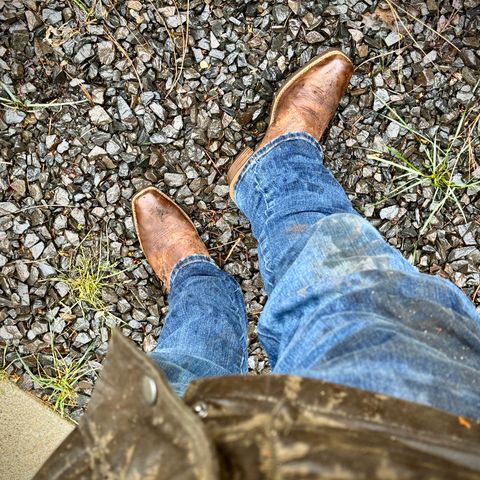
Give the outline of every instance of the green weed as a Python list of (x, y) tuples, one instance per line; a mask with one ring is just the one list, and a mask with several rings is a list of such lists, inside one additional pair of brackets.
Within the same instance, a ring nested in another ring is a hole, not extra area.
[(35, 384), (49, 392), (47, 400), (52, 406), (54, 410), (64, 416), (66, 407), (74, 407), (76, 404), (76, 400), (78, 388), (78, 383), (85, 375), (94, 370), (87, 365), (88, 357), (91, 348), (90, 346), (80, 358), (62, 357), (54, 342), (54, 335), (51, 333), (51, 341), (50, 345), (52, 354), (52, 365), (48, 367), (44, 367), (37, 361), (37, 373), (34, 373), (30, 367), (26, 364), (23, 358), (18, 356), (26, 372)]
[(454, 135), (449, 138), (446, 146), (441, 146), (438, 141), (436, 135), (433, 139), (411, 127), (398, 113), (389, 106), (385, 104), (392, 117), (390, 120), (409, 132), (414, 136), (419, 143), (425, 145), (424, 156), (420, 164), (416, 164), (408, 159), (400, 151), (388, 145), (385, 151), (371, 150), (375, 153), (367, 156), (371, 159), (380, 162), (383, 166), (392, 167), (404, 173), (395, 178), (401, 184), (389, 192), (386, 198), (390, 198), (412, 190), (421, 185), (433, 187), (434, 191), (430, 207), (430, 211), (419, 232), (419, 238), (427, 230), (435, 216), (449, 200), (458, 208), (466, 222), (465, 214), (459, 199), (462, 191), (480, 185), (480, 181), (464, 180), (457, 167), (464, 164), (467, 159), (471, 159), (478, 139), (474, 134), (480, 119), (480, 113), (472, 118), (473, 108), (467, 108), (460, 117)]
[(103, 298), (103, 292), (105, 288), (120, 284), (128, 283), (130, 280), (119, 282), (114, 279), (129, 269), (118, 270), (118, 262), (111, 262), (107, 241), (105, 248), (102, 236), (101, 235), (97, 243), (93, 243), (88, 246), (86, 241), (89, 235), (87, 234), (76, 249), (72, 253), (67, 269), (61, 273), (61, 275), (51, 279), (65, 283), (69, 288), (75, 302), (72, 308), (79, 305), (82, 310), (86, 307), (104, 315), (104, 316), (111, 315), (109, 311), (111, 307)]

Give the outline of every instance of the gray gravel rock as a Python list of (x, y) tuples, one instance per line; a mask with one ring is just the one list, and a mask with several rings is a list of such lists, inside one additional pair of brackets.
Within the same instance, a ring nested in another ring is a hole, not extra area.
[(39, 268), (40, 273), (43, 278), (47, 278), (52, 276), (56, 274), (56, 271), (52, 266), (45, 262), (42, 262), (37, 264), (38, 270)]
[(401, 38), (398, 32), (396, 31), (392, 31), (384, 38), (385, 44), (388, 46), (386, 47), (390, 47), (399, 42)]
[(383, 89), (378, 89), (375, 93), (375, 98), (373, 106), (373, 111), (378, 111), (384, 108), (385, 104), (389, 102), (390, 96), (387, 90)]
[(49, 327), (47, 322), (39, 322), (37, 321), (32, 324), (30, 329), (27, 333), (27, 337), (30, 341), (31, 340), (35, 339), (36, 337), (45, 333), (48, 331)]
[(55, 333), (60, 334), (64, 331), (66, 324), (66, 322), (61, 318), (55, 318), (52, 323), (51, 326), (51, 331)]
[(4, 114), (4, 122), (8, 125), (15, 125), (20, 123), (25, 119), (26, 115), (27, 114), (19, 110), (6, 110)]
[(39, 242), (30, 248), (30, 249), (33, 259), (37, 260), (38, 259), (39, 259), (43, 252), (45, 248), (45, 244), (43, 242)]
[(396, 218), (398, 216), (399, 212), (399, 207), (396, 205), (391, 205), (393, 206), (382, 208), (380, 211), (380, 217), (381, 219), (392, 220)]
[(42, 11), (42, 20), (48, 24), (53, 25), (61, 23), (63, 19), (62, 18), (62, 13), (61, 11), (57, 11), (49, 8), (44, 8)]
[(388, 126), (385, 132), (387, 138), (390, 139), (394, 139), (398, 137), (400, 133), (401, 129), (401, 127), (398, 123), (394, 122), (391, 122)]
[(10, 188), (17, 194), (22, 197), (25, 195), (26, 189), (26, 184), (24, 180), (18, 179), (14, 179), (10, 184)]
[(170, 187), (179, 187), (183, 186), (186, 178), (184, 174), (170, 173), (165, 173), (164, 178), (165, 184)]
[(68, 141), (64, 140), (63, 139), (57, 147), (57, 152), (61, 154), (62, 154), (68, 151), (70, 145)]
[(117, 106), (119, 115), (122, 122), (130, 127), (133, 127), (137, 125), (137, 120), (135, 116), (130, 108), (128, 104), (120, 95), (117, 99)]
[(90, 336), (86, 333), (82, 332), (77, 335), (73, 344), (76, 347), (80, 347), (90, 342), (91, 340)]
[(27, 265), (23, 262), (19, 260), (15, 262), (15, 268), (17, 276), (20, 281), (25, 282), (28, 278), (30, 274)]
[(166, 113), (164, 109), (159, 103), (154, 102), (150, 104), (149, 107), (152, 111), (160, 120), (164, 121), (166, 118)]
[(115, 58), (115, 48), (112, 42), (108, 41), (98, 42), (97, 48), (97, 52), (99, 60), (103, 65), (108, 65), (112, 64)]
[(47, 149), (47, 150), (51, 150), (56, 143), (57, 141), (57, 135), (53, 134), (54, 135), (47, 135), (45, 138), (45, 145)]
[(69, 293), (70, 289), (68, 285), (66, 283), (62, 282), (58, 282), (56, 283), (55, 284), (55, 288), (58, 293), (62, 298), (64, 297)]
[(10, 202), (0, 202), (0, 215), (2, 215), (16, 213), (18, 209), (14, 203)]
[(58, 187), (55, 191), (54, 200), (53, 200), (55, 204), (65, 206), (69, 205), (69, 201), (70, 203), (68, 192), (64, 189), (60, 187)]
[(13, 49), (17, 52), (23, 52), (28, 44), (29, 42), (29, 38), (30, 36), (28, 31), (24, 30), (17, 30), (12, 33), (12, 45)]
[(97, 105), (90, 110), (89, 111), (89, 115), (91, 122), (95, 125), (99, 126), (108, 124), (112, 122), (112, 120), (108, 113), (107, 113), (103, 107)]
[(291, 13), (289, 8), (285, 5), (280, 4), (273, 7), (273, 19), (276, 24), (282, 24), (289, 17), (290, 13)]
[[(326, 163), (354, 203), (390, 243), (407, 257), (416, 248), (418, 269), (450, 279), (479, 305), (479, 235), (477, 222), (480, 186), (457, 192), (467, 223), (453, 202), (447, 202), (420, 238), (419, 232), (430, 211), (434, 189), (426, 184), (385, 200), (401, 181), (399, 171), (367, 157), (370, 149), (395, 148), (416, 165), (426, 166), (425, 143), (391, 121), (395, 116), (385, 107), (386, 103), (416, 129), (446, 147), (465, 108), (473, 108), (472, 119), (478, 112), (479, 35), (474, 2), (416, 2), (407, 8), (421, 23), (399, 10), (400, 20), (393, 22), (382, 2), (272, 0), (268, 2), (190, 2), (188, 16), (189, 46), (183, 47), (187, 18), (186, 3), (153, 5), (149, 2), (116, 2), (113, 10), (104, 1), (87, 20), (75, 2), (36, 2), (29, 1), (0, 1), (0, 79), (23, 103), (86, 102), (31, 111), (21, 108), (0, 112), (0, 174), (0, 330), (0, 343), (7, 343), (8, 363), (20, 356), (39, 355), (42, 362), (49, 357), (50, 328), (60, 352), (77, 357), (87, 350), (90, 364), (100, 366), (108, 347), (109, 326), (120, 325), (123, 333), (147, 351), (153, 350), (168, 309), (166, 295), (143, 257), (135, 235), (129, 200), (144, 187), (154, 185), (171, 195), (192, 217), (214, 258), (241, 282), (249, 318), (249, 368), (257, 374), (269, 371), (268, 361), (258, 341), (255, 326), (267, 299), (258, 272), (257, 247), (248, 223), (229, 199), (226, 174), (230, 162), (245, 145), (256, 145), (268, 125), (272, 96), (285, 79), (326, 47), (341, 48), (357, 65), (348, 91), (322, 140)], [(57, 277), (74, 275), (71, 265), (88, 253), (92, 259), (105, 258), (121, 273), (111, 278), (101, 295), (112, 315), (102, 314), (86, 305), (78, 305), (73, 291)], [(89, 373), (80, 383), (79, 406), (67, 411), (78, 419), (88, 399), (97, 374)], [(457, 181), (480, 180), (475, 163), (465, 157), (457, 164)], [(29, 389), (35, 387), (17, 361), (11, 367)]]
[(106, 198), (107, 202), (111, 204), (115, 204), (120, 198), (121, 193), (119, 184), (117, 183), (116, 183), (106, 191)]
[(84, 62), (86, 60), (94, 55), (94, 50), (92, 45), (90, 44), (83, 44), (78, 50), (76, 54), (73, 58), (74, 62), (79, 64)]
[(27, 22), (27, 26), (30, 31), (34, 30), (41, 25), (42, 25), (42, 20), (36, 13), (29, 10), (28, 9), (25, 13), (25, 17)]
[(467, 49), (463, 49), (460, 55), (465, 65), (465, 66), (470, 67), (474, 69), (478, 69), (480, 66), (480, 58), (476, 52), (475, 54), (475, 51)]
[(325, 38), (322, 34), (316, 31), (311, 31), (306, 34), (305, 39), (309, 44), (315, 44), (323, 42)]
[(0, 340), (6, 342), (10, 340), (17, 339), (21, 339), (23, 336), (21, 332), (19, 330), (17, 326), (13, 325), (2, 325), (4, 326), (0, 326)]

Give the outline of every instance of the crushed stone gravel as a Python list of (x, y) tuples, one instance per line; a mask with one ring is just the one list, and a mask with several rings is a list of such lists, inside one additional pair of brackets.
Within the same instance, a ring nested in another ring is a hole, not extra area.
[[(391, 244), (408, 257), (416, 247), (418, 269), (450, 279), (479, 306), (480, 302), (479, 185), (463, 190), (458, 198), (465, 216), (450, 202), (436, 214), (423, 237), (418, 235), (432, 203), (433, 189), (426, 184), (386, 200), (389, 191), (398, 186), (398, 172), (368, 158), (366, 149), (395, 148), (417, 163), (425, 160), (422, 142), (391, 120), (386, 102), (415, 128), (444, 145), (454, 133), (462, 111), (478, 103), (480, 20), (477, 0), (400, 2), (398, 21), (386, 2), (369, 0), (207, 1), (179, 1), (151, 2), (98, 0), (90, 12), (91, 2), (64, 1), (0, 0), (0, 170), (0, 346), (7, 346), (2, 360), (23, 387), (46, 396), (27, 374), (18, 355), (33, 369), (37, 361), (48, 370), (52, 364), (51, 339), (62, 356), (79, 359), (88, 351), (88, 371), (78, 384), (80, 396), (67, 412), (76, 420), (83, 412), (107, 350), (110, 327), (115, 324), (145, 351), (152, 351), (167, 310), (166, 296), (141, 252), (135, 235), (129, 201), (138, 190), (153, 184), (174, 198), (192, 217), (215, 260), (241, 283), (249, 317), (249, 369), (260, 374), (270, 371), (267, 359), (256, 336), (256, 323), (267, 298), (258, 271), (257, 247), (247, 222), (229, 198), (226, 172), (231, 161), (244, 145), (254, 146), (267, 127), (272, 95), (285, 78), (327, 47), (341, 48), (357, 65), (348, 91), (323, 141), (327, 163), (357, 207)], [(72, 273), (72, 261), (91, 251), (117, 273), (100, 294), (109, 311), (101, 313), (77, 302), (62, 275)], [(478, 143), (473, 143), (470, 157), (456, 165), (463, 181), (479, 179)], [(23, 103), (17, 108), (4, 107), (11, 98), (2, 84)], [(24, 108), (29, 104), (52, 104), (41, 108)]]

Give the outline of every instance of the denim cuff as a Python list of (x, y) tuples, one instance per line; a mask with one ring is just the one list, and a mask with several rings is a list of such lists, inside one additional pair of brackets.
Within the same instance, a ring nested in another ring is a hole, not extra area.
[(304, 141), (313, 146), (318, 150), (320, 155), (323, 157), (323, 151), (319, 142), (311, 135), (306, 132), (289, 132), (275, 138), (251, 155), (250, 157), (244, 166), (238, 178), (235, 183), (234, 190), (234, 198), (235, 196), (235, 192), (242, 180), (249, 171), (255, 165), (273, 149), (280, 144), (289, 141)]
[(184, 258), (175, 264), (170, 275), (170, 290), (171, 290), (176, 277), (181, 272), (183, 268), (191, 264), (195, 263), (199, 263), (210, 264), (214, 266), (218, 269), (219, 268), (215, 262), (212, 258), (205, 255), (199, 254), (194, 254)]

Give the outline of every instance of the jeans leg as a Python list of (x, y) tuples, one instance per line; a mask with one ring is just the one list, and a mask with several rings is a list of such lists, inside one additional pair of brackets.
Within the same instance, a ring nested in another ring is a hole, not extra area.
[(322, 379), (433, 406), (475, 418), (480, 416), (480, 319), (471, 302), (451, 283), (439, 278), (421, 274), (390, 246), (368, 222), (355, 213), (341, 187), (323, 167), (321, 149), (313, 138), (305, 134), (287, 134), (268, 144), (250, 159), (235, 188), (235, 198), (239, 207), (248, 217), (259, 242), (260, 263), (269, 298), (259, 323), (259, 336), (269, 356), (274, 373), (287, 373)]
[(235, 186), (235, 201), (240, 209), (250, 221), (253, 233), (258, 242), (260, 270), (267, 293), (271, 293), (275, 285), (291, 264), (309, 237), (312, 226), (323, 217), (336, 213), (344, 213), (357, 214), (346, 194), (330, 172), (323, 165), (323, 152), (318, 142), (307, 133), (289, 133), (275, 139), (254, 154), (244, 168)]
[(192, 255), (180, 261), (174, 268), (171, 274), (169, 302), (169, 310), (155, 350), (150, 354), (152, 359), (157, 362), (178, 395), (182, 397), (191, 381), (203, 377), (242, 374), (247, 372), (247, 318), (242, 294), (239, 285), (234, 279), (224, 272), (210, 259), (202, 255)]

